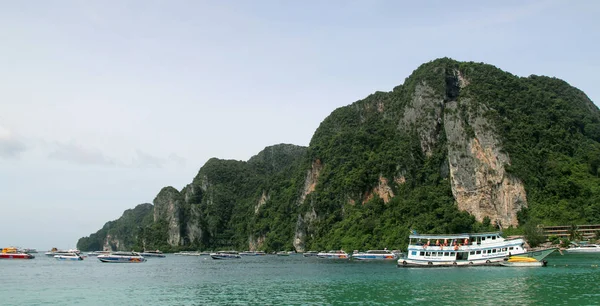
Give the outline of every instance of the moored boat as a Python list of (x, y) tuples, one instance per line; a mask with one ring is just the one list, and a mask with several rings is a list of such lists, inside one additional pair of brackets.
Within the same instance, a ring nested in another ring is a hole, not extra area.
[(317, 257), (319, 252), (315, 251), (308, 251), (302, 254), (304, 255), (302, 256), (307, 257)]
[(414, 233), (409, 236), (408, 252), (405, 258), (400, 258), (397, 263), (399, 267), (428, 267), (451, 266), (497, 265), (507, 256), (518, 255), (526, 253), (524, 246), (524, 240), (520, 238), (514, 239), (505, 239), (497, 232), (492, 233), (474, 233), (454, 235), (421, 235)]
[(147, 250), (149, 251), (144, 251), (138, 254), (146, 258), (151, 257), (162, 258), (167, 257), (159, 250)]
[(321, 258), (332, 259), (347, 259), (349, 258), (347, 253), (342, 250), (331, 250), (327, 252), (319, 252), (317, 255), (317, 257)]
[(112, 252), (110, 251), (91, 251), (93, 252), (89, 252), (88, 251), (87, 256), (96, 256), (105, 254), (109, 254)]
[(74, 253), (71, 253), (67, 254), (55, 255), (54, 258), (58, 260), (67, 260), (78, 261), (83, 260), (83, 257), (79, 254)]
[(241, 257), (237, 251), (218, 251), (220, 252), (212, 253), (210, 255), (212, 259), (237, 259), (241, 258)]
[(514, 267), (534, 267), (547, 266), (547, 261), (543, 259), (546, 257), (558, 249), (559, 248), (548, 248), (539, 250), (531, 251), (521, 254), (514, 256), (509, 256), (505, 258), (499, 264), (503, 266)]
[(571, 253), (600, 253), (600, 245), (596, 244), (583, 243), (577, 244), (573, 243), (573, 245), (569, 248), (565, 249), (566, 252)]
[(1, 252), (0, 253), (0, 259), (32, 259), (36, 257), (33, 255), (19, 251), (17, 248), (13, 247), (9, 247), (7, 248), (2, 248)]
[(56, 248), (52, 248), (50, 251), (45, 253), (45, 255), (49, 257), (53, 257), (56, 255), (67, 255), (73, 253), (78, 254), (82, 253), (77, 249), (61, 250), (59, 250)]
[(360, 252), (356, 251), (352, 254), (352, 258), (354, 259), (361, 260), (394, 260), (398, 258), (398, 256), (390, 251), (386, 249), (382, 250), (369, 250), (365, 252)]
[(113, 253), (98, 255), (97, 257), (101, 262), (110, 263), (137, 263), (144, 262), (147, 260), (138, 253), (134, 252), (111, 252)]
[(266, 253), (262, 251), (246, 251), (238, 253), (240, 254), (238, 255), (242, 256), (259, 256), (266, 255)]

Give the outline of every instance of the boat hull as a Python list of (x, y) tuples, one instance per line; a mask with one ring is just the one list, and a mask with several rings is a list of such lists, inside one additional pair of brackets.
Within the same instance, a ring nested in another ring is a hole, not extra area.
[(167, 256), (163, 254), (147, 253), (140, 253), (140, 255), (146, 258), (148, 257), (159, 258), (164, 258)]
[(359, 260), (395, 260), (399, 258), (396, 255), (392, 254), (354, 254), (353, 256), (352, 254), (352, 259)]
[(36, 257), (32, 255), (25, 253), (0, 253), (0, 259), (33, 259)]
[(240, 259), (241, 257), (240, 255), (226, 254), (227, 255), (219, 254), (212, 254), (210, 255), (212, 259), (219, 260), (236, 259)]
[(498, 266), (504, 258), (500, 257), (501, 258), (491, 258), (483, 260), (459, 260), (437, 261), (418, 260), (410, 259), (399, 259), (397, 266), (400, 267), (461, 267), (484, 266)]
[(83, 258), (78, 256), (69, 256), (57, 255), (53, 257), (55, 258), (55, 259), (63, 261), (79, 261), (83, 260)]
[(543, 261), (523, 262), (510, 262), (506, 261), (500, 262), (501, 267), (502, 266), (509, 267), (544, 267), (547, 265), (547, 261), (543, 260)]
[(146, 261), (146, 259), (142, 257), (114, 257), (108, 256), (104, 257), (102, 256), (98, 256), (98, 258), (101, 262), (106, 263), (142, 263)]

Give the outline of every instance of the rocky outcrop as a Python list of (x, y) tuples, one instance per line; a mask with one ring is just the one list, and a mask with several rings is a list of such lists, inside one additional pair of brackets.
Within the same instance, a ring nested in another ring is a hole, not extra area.
[(107, 234), (105, 241), (104, 240), (103, 250), (112, 251), (123, 250), (124, 245), (123, 244), (117, 237), (110, 234)]
[(202, 195), (203, 193), (199, 186), (197, 186), (194, 184), (190, 184), (184, 188), (181, 193), (184, 195), (184, 200), (186, 204), (187, 210), (185, 212), (187, 215), (185, 227), (185, 235), (184, 239), (189, 243), (194, 243), (199, 241), (202, 237), (203, 233), (200, 222), (202, 218), (202, 214), (199, 205), (202, 200)]
[(163, 220), (167, 222), (168, 230), (168, 236), (167, 243), (172, 246), (178, 246), (181, 242), (181, 225), (180, 221), (182, 212), (181, 209), (184, 201), (182, 195), (174, 188), (169, 186), (162, 189), (153, 201), (154, 205), (154, 223)]
[(262, 207), (268, 201), (270, 197), (269, 196), (266, 192), (266, 191), (263, 190), (262, 194), (256, 206), (255, 207), (254, 212), (255, 210), (255, 214), (257, 214), (261, 206)]
[(428, 156), (432, 155), (432, 151), (437, 142), (442, 121), (443, 106), (444, 98), (424, 82), (417, 85), (410, 104), (404, 109), (404, 113), (399, 125), (399, 129), (405, 131), (416, 130), (419, 137), (422, 151)]
[(379, 198), (383, 200), (383, 202), (387, 204), (394, 196), (394, 192), (393, 191), (388, 184), (388, 180), (384, 177), (380, 175), (378, 183), (376, 187), (374, 187), (372, 191), (367, 193), (363, 198), (362, 205), (363, 203), (363, 205), (369, 201), (373, 198), (374, 194), (377, 194)]
[(315, 191), (318, 180), (320, 173), (323, 168), (323, 166), (320, 160), (316, 159), (312, 164), (311, 169), (307, 171), (307, 176), (306, 174), (304, 185), (300, 199), (298, 205), (303, 204), (307, 196), (311, 193)]
[(469, 108), (480, 108), (485, 106), (478, 106), (468, 98), (457, 101), (449, 101), (446, 105), (447, 110), (444, 119), (444, 126), (448, 142), (448, 159), (452, 191), (459, 209), (467, 211), (480, 221), (487, 217), (494, 223), (501, 227), (518, 226), (517, 212), (527, 205), (526, 193), (523, 184), (518, 178), (512, 177), (505, 171), (505, 166), (510, 164), (509, 156), (503, 151), (499, 140), (490, 127), (490, 123), (482, 116), (476, 116), (477, 110), (469, 110)]

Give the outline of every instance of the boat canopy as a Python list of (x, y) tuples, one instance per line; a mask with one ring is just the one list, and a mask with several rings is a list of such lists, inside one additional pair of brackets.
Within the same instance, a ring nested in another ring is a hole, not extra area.
[(488, 232), (486, 233), (471, 233), (457, 234), (437, 235), (417, 234), (413, 234), (408, 237), (411, 239), (462, 239), (474, 237), (497, 236), (501, 236), (499, 232)]

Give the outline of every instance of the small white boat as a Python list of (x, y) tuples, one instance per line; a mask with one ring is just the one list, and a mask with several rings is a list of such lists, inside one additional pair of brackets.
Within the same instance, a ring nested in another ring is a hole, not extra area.
[(304, 255), (302, 256), (307, 257), (317, 257), (317, 256), (319, 252), (315, 251), (308, 251), (302, 254)]
[(167, 257), (159, 250), (148, 250), (150, 251), (146, 251), (139, 253), (142, 256), (146, 258), (151, 257), (162, 258)]
[(327, 252), (321, 252), (317, 254), (317, 257), (321, 258), (334, 259), (348, 259), (349, 257), (347, 253), (342, 250), (331, 250)]
[(55, 255), (54, 258), (58, 260), (66, 260), (75, 261), (79, 261), (83, 260), (83, 258), (80, 254), (74, 253), (69, 253), (65, 254)]
[(352, 258), (354, 259), (361, 260), (394, 260), (398, 258), (398, 256), (390, 251), (389, 252), (386, 248), (385, 250), (369, 250), (365, 252), (360, 252), (356, 251), (352, 254)]
[(147, 260), (138, 253), (134, 252), (111, 252), (113, 253), (98, 255), (97, 257), (101, 262), (110, 263), (139, 263), (144, 262)]
[(596, 244), (586, 244), (588, 243), (574, 244), (573, 242), (573, 246), (564, 250), (569, 253), (600, 253), (600, 245)]
[(238, 252), (234, 251), (219, 251), (221, 252), (212, 253), (210, 254), (211, 258), (216, 259), (237, 259), (241, 258), (241, 257)]

